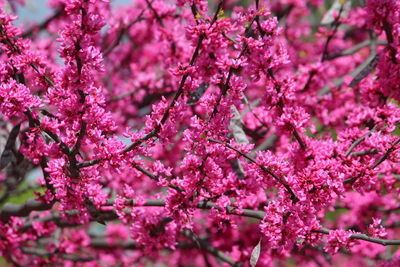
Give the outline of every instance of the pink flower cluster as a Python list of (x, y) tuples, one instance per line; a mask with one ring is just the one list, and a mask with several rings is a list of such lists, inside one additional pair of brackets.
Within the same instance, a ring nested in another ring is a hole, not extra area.
[(146, 266), (150, 264), (168, 266), (340, 266), (397, 266), (400, 256), (397, 246), (388, 251), (384, 246), (400, 245), (400, 164), (400, 105), (400, 2), (387, 0), (344, 1), (300, 0), (241, 1), (237, 0), (192, 0), (188, 1), (136, 0), (124, 6), (115, 6), (114, 1), (76, 0), (50, 0), (53, 15), (37, 25), (25, 22), (19, 28), (14, 25), (22, 1), (0, 1), (0, 209), (0, 256), (14, 266)]

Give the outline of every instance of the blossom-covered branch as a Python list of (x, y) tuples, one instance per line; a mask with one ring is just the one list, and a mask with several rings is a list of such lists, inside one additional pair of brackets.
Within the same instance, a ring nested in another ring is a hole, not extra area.
[[(13, 265), (145, 266), (149, 264), (171, 266), (211, 266), (230, 265), (271, 266), (278, 265), (397, 266), (400, 262), (397, 250), (400, 215), (399, 185), (400, 59), (400, 2), (388, 0), (347, 1), (297, 0), (282, 1), (198, 0), (135, 0), (120, 6), (117, 1), (71, 0), (50, 0), (48, 5), (53, 13), (39, 23), (28, 23), (18, 17), (23, 0), (0, 1), (0, 256)], [(394, 245), (390, 251), (385, 250), (385, 245)]]

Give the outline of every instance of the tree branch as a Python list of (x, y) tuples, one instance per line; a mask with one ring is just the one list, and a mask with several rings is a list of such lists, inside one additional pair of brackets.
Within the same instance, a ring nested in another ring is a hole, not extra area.
[(222, 261), (227, 263), (232, 266), (238, 266), (236, 267), (242, 266), (242, 264), (234, 261), (234, 260), (223, 252), (214, 247), (207, 242), (206, 240), (196, 237), (192, 231), (187, 229), (184, 229), (182, 233), (186, 236), (190, 238), (195, 242), (199, 244), (201, 249), (205, 249), (206, 251)]
[[(329, 56), (327, 56), (326, 60), (332, 60), (341, 57), (355, 54), (356, 53), (361, 49), (372, 45), (372, 41), (371, 40), (367, 40), (365, 41), (360, 43), (356, 45), (337, 54)], [(376, 40), (376, 45), (387, 45), (387, 42), (385, 41)]]
[(23, 217), (27, 216), (33, 211), (40, 211), (49, 210), (53, 207), (54, 202), (47, 204), (32, 198), (32, 199), (27, 200), (24, 204), (20, 204), (6, 203), (0, 210), (0, 220), (5, 222), (6, 221), (12, 216)]
[[(236, 207), (228, 206), (226, 209), (227, 213), (231, 215), (253, 218), (260, 220), (263, 220), (266, 214), (264, 211), (253, 210), (249, 209), (241, 209), (239, 212)], [(164, 199), (148, 199), (143, 201), (139, 203), (133, 199), (125, 199), (125, 205), (145, 207), (147, 206), (156, 207), (165, 207), (166, 203)], [(352, 234), (349, 238), (357, 239), (379, 244), (386, 246), (391, 245), (400, 245), (400, 240), (389, 240), (381, 239), (370, 237), (364, 234)], [(20, 207), (27, 206), (28, 206), (27, 202), (23, 205), (7, 204), (6, 203), (7, 209), (14, 209), (13, 215), (9, 215), (7, 219), (11, 216), (16, 216), (23, 217), (29, 215)], [(197, 203), (196, 208), (208, 210), (214, 208), (221, 211), (221, 208), (217, 207), (215, 203), (205, 201), (201, 201)], [(33, 210), (47, 210), (52, 207), (36, 201), (31, 205), (29, 204), (30, 208)], [(39, 221), (46, 221), (57, 220), (59, 217), (59, 215), (52, 215), (42, 218), (40, 218)], [(331, 230), (324, 227), (318, 230), (313, 230), (313, 232), (325, 234), (329, 234)], [(0, 218), (3, 219), (4, 217), (6, 206), (0, 212)], [(31, 226), (31, 223), (27, 223), (20, 229), (25, 229)], [(107, 205), (113, 205), (115, 201), (111, 200), (107, 200)]]
[(376, 168), (378, 166), (384, 161), (388, 158), (390, 153), (395, 150), (395, 146), (400, 143), (400, 138), (398, 138), (391, 146), (391, 147), (387, 149), (387, 150), (381, 158), (377, 160), (371, 168), (372, 169)]
[[(153, 137), (157, 138), (159, 133), (161, 130), (162, 126), (167, 120), (169, 116), (171, 110), (175, 105), (178, 99), (183, 92), (183, 88), (186, 81), (190, 74), (183, 75), (178, 89), (174, 97), (162, 117), (159, 124), (149, 133), (145, 136), (139, 139), (124, 149), (124, 154), (134, 149), (139, 145)], [(196, 47), (192, 55), (189, 65), (193, 66), (198, 55), (201, 47), (202, 43), (206, 36), (204, 34), (200, 34)], [(80, 168), (88, 167), (99, 163), (102, 159), (93, 160), (77, 164), (77, 167)], [(215, 15), (209, 27), (213, 27), (211, 26), (216, 22), (217, 15)], [(217, 9), (215, 14), (219, 14), (218, 13), (222, 5), (221, 1)]]
[(254, 159), (249, 156), (248, 155), (224, 142), (212, 139), (206, 139), (209, 141), (215, 143), (221, 144), (227, 147), (228, 148), (233, 150), (251, 162), (255, 164), (265, 172), (270, 175), (276, 180), (283, 185), (288, 192), (291, 196), (291, 200), (295, 203), (299, 201), (298, 197), (296, 195), (291, 188), (284, 178), (279, 177), (279, 176), (274, 173), (267, 167), (265, 167), (257, 163)]
[[(389, 240), (381, 239), (370, 237), (365, 234), (353, 234), (349, 237), (353, 239), (368, 241), (369, 242), (370, 242), (379, 244), (384, 246), (395, 245), (400, 245), (400, 240)], [(322, 228), (319, 230), (312, 230), (315, 232), (325, 234), (329, 234), (331, 230), (326, 228)]]
[[(53, 253), (49, 252), (45, 249), (36, 248), (32, 247), (21, 247), (21, 251), (27, 254), (36, 255), (34, 256), (43, 257), (50, 257), (56, 255)], [(75, 254), (71, 254), (57, 253), (57, 257), (59, 254), (63, 259), (75, 262), (88, 262), (97, 260), (96, 258), (92, 257), (85, 257), (78, 255)]]
[(346, 150), (345, 157), (349, 156), (357, 145), (361, 143), (361, 142), (365, 140), (365, 138), (370, 136), (375, 130), (376, 129), (376, 125), (375, 125), (372, 130), (368, 132), (358, 139), (354, 141), (347, 151)]

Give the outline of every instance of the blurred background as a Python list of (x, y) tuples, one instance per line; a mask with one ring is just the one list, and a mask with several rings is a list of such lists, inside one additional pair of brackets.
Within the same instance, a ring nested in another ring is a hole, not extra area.
[[(17, 13), (19, 17), (16, 21), (16, 25), (20, 25), (22, 23), (26, 23), (28, 24), (34, 22), (39, 22), (44, 21), (47, 17), (52, 15), (52, 11), (47, 4), (48, 0), (25, 0), (25, 6), (17, 5), (13, 4), (17, 10)], [(133, 1), (131, 0), (110, 0), (111, 3), (114, 9), (119, 5), (127, 5)], [(10, 5), (9, 1), (6, 0), (6, 7), (7, 11), (11, 11), (12, 7)]]

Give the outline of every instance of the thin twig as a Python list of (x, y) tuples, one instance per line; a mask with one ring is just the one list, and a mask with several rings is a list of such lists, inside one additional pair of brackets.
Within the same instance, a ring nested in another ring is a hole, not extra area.
[[(326, 60), (332, 60), (341, 57), (355, 54), (357, 52), (361, 49), (365, 47), (369, 46), (373, 43), (372, 42), (371, 40), (367, 40), (365, 41), (360, 43), (348, 49), (344, 50), (341, 52), (340, 53), (329, 56), (327, 56)], [(387, 45), (387, 42), (378, 40), (376, 43), (376, 45)]]
[[(159, 182), (160, 181), (158, 177), (155, 175), (151, 173), (142, 167), (136, 164), (132, 164), (133, 167), (147, 176), (153, 180), (157, 182)], [(178, 191), (179, 192), (184, 192), (185, 190), (177, 186), (170, 183), (168, 183), (168, 187), (172, 188)]]
[(120, 31), (118, 33), (117, 37), (111, 44), (111, 45), (104, 49), (103, 53), (103, 57), (107, 57), (120, 43), (124, 35), (133, 25), (141, 20), (146, 8), (144, 8), (133, 21), (126, 25), (121, 27)]
[[(350, 237), (352, 239), (362, 240), (370, 242), (379, 244), (384, 246), (393, 245), (400, 245), (400, 240), (389, 240), (381, 239), (370, 237), (365, 234), (361, 234), (357, 233), (355, 234), (351, 234)], [(331, 230), (326, 228), (322, 228), (319, 230), (314, 230), (314, 232), (325, 234), (329, 234)]]
[[(327, 38), (325, 43), (320, 61), (322, 63), (326, 60), (328, 59), (328, 50), (330, 41), (332, 40), (337, 31), (340, 24), (340, 18), (344, 8), (344, 4), (342, 4), (340, 8), (338, 16), (337, 16), (332, 24), (333, 30), (333, 31)], [(311, 84), (313, 78), (317, 73), (318, 72), (314, 70), (310, 70), (309, 76), (301, 92), (304, 92), (308, 90)]]
[(162, 20), (155, 9), (153, 7), (150, 1), (148, 0), (146, 0), (146, 1), (148, 5), (148, 6), (153, 13), (157, 21), (160, 25), (161, 27), (165, 27), (165, 26)]
[(374, 132), (376, 128), (376, 124), (370, 131), (366, 133), (361, 137), (353, 142), (352, 144), (346, 152), (345, 155), (345, 157), (348, 157), (352, 152), (356, 146), (366, 139), (366, 137), (369, 137), (372, 133), (373, 132)]
[[(377, 42), (375, 34), (371, 34), (370, 43), (370, 56), (361, 64), (356, 67), (349, 75), (355, 78), (361, 72), (369, 65), (375, 60), (377, 59), (376, 48), (376, 44)], [(327, 85), (321, 89), (318, 93), (319, 97), (329, 93), (333, 89), (328, 85)], [(340, 77), (332, 82), (333, 83), (335, 87), (340, 87), (345, 81), (344, 77)]]
[[(388, 158), (390, 153), (396, 149), (395, 146), (400, 143), (400, 138), (396, 140), (386, 151), (370, 168), (370, 170), (372, 170), (378, 166)], [(363, 171), (362, 173), (355, 177), (350, 178), (343, 181), (343, 184), (351, 184), (361, 177), (365, 174)]]
[(285, 179), (280, 177), (274, 173), (267, 167), (263, 166), (259, 164), (252, 158), (246, 154), (228, 144), (218, 140), (211, 139), (207, 139), (208, 141), (226, 146), (228, 148), (233, 150), (248, 160), (252, 163), (255, 164), (261, 169), (265, 172), (270, 175), (281, 184), (282, 184), (291, 196), (291, 200), (295, 203), (299, 201), (298, 197), (296, 195), (291, 188)]
[[(170, 103), (159, 123), (152, 131), (145, 136), (139, 139), (130, 145), (125, 148), (123, 152), (124, 154), (135, 149), (139, 145), (148, 140), (154, 137), (157, 138), (160, 131), (162, 127), (167, 120), (169, 116), (171, 110), (175, 105), (177, 101), (183, 92), (183, 88), (187, 79), (190, 75), (188, 74), (183, 75), (178, 89), (174, 97)], [(196, 47), (192, 55), (189, 65), (193, 66), (198, 55), (201, 47), (202, 43), (206, 36), (204, 34), (200, 34), (199, 38), (197, 42)], [(93, 160), (77, 164), (77, 167), (80, 168), (88, 167), (100, 163), (102, 159)], [(211, 23), (209, 27), (211, 27), (216, 21), (218, 13), (222, 6), (222, 2), (220, 2), (216, 11), (214, 18)]]
[[(298, 143), (299, 143), (300, 147), (303, 151), (307, 151), (307, 147), (305, 143), (302, 139), (300, 135), (291, 123), (290, 125), (292, 129), (293, 135)], [(281, 91), (280, 85), (277, 82), (272, 70), (272, 69), (269, 68), (267, 72), (269, 76), (272, 80), (274, 84), (276, 90), (279, 95)], [(278, 105), (281, 110), (281, 112), (283, 112), (284, 106), (283, 99), (281, 95), (279, 98)]]
[(333, 23), (333, 31), (327, 38), (323, 51), (321, 59), (321, 62), (323, 62), (327, 59), (328, 53), (329, 44), (330, 42), (333, 38), (337, 31), (340, 24), (340, 20), (344, 7), (345, 4), (341, 4), (340, 9), (338, 15)]
[(192, 239), (192, 240), (200, 245), (200, 248), (204, 249), (208, 252), (213, 255), (218, 259), (232, 266), (242, 266), (242, 264), (234, 261), (233, 259), (223, 252), (214, 247), (207, 242), (206, 240), (196, 237), (192, 231), (187, 229), (184, 229), (182, 233), (186, 236)]
[(395, 146), (400, 143), (400, 138), (398, 138), (391, 146), (391, 147), (387, 149), (387, 150), (381, 158), (377, 160), (371, 168), (372, 169), (373, 169), (380, 165), (382, 162), (386, 160), (391, 152), (395, 150)]

